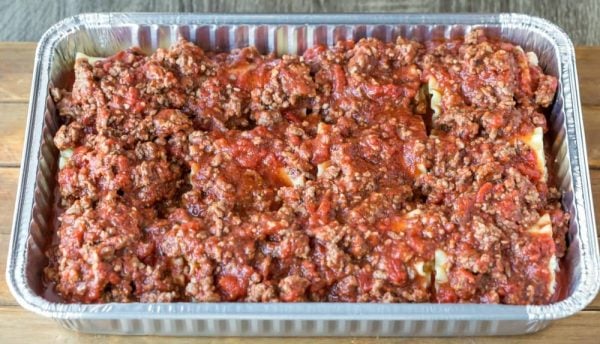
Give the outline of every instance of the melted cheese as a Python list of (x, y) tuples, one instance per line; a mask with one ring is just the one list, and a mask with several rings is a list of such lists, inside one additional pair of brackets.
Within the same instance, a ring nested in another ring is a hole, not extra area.
[(424, 164), (420, 163), (416, 165), (415, 177), (416, 176), (418, 176), (422, 174), (426, 174), (427, 172), (427, 170)]
[(300, 187), (304, 186), (305, 182), (305, 178), (303, 174), (301, 173), (295, 174), (297, 173), (291, 173), (285, 168), (280, 168), (278, 171), (278, 175), (282, 183), (286, 185), (287, 186)]
[[(317, 126), (317, 135), (324, 135), (330, 132), (331, 132), (331, 125), (321, 122), (319, 122)], [(322, 177), (327, 169), (327, 168), (331, 166), (331, 162), (330, 161), (326, 161), (317, 165), (317, 177)]]
[[(412, 280), (418, 281), (423, 288), (428, 288), (431, 281), (431, 277), (433, 261), (428, 261), (416, 260), (412, 265), (412, 269), (408, 269), (409, 275)], [(411, 224), (420, 221), (420, 216), (424, 213), (419, 209), (415, 209), (401, 216), (393, 218), (391, 222), (391, 230), (397, 233), (401, 233), (410, 228)]]
[(537, 165), (538, 169), (542, 174), (542, 181), (547, 181), (547, 173), (545, 157), (544, 151), (543, 136), (543, 131), (541, 127), (536, 127), (531, 133), (521, 138), (522, 141), (534, 152)]
[(190, 167), (190, 171), (188, 175), (188, 181), (190, 184), (194, 180), (194, 176), (198, 173), (200, 169), (200, 165), (196, 162), (191, 162)]
[(435, 279), (436, 285), (442, 284), (448, 282), (448, 278), (447, 274), (449, 267), (449, 262), (448, 257), (445, 252), (439, 249), (436, 249), (435, 254), (435, 259), (434, 263), (435, 271)]
[(101, 57), (97, 57), (89, 56), (83, 53), (79, 52), (77, 52), (76, 55), (76, 60), (85, 59), (87, 60), (89, 64), (94, 64), (95, 62), (104, 60), (106, 58)]
[(421, 283), (422, 288), (428, 288), (430, 284), (431, 280), (431, 267), (432, 263), (430, 262), (418, 261), (413, 264), (413, 269), (416, 274), (415, 276), (410, 276), (414, 279), (418, 279)]
[(63, 169), (67, 164), (73, 153), (73, 149), (66, 149), (60, 151), (59, 160), (59, 169)]
[[(535, 236), (541, 236), (545, 240), (553, 240), (552, 235), (553, 234), (551, 220), (549, 214), (544, 214), (537, 222), (529, 228), (527, 232)], [(556, 288), (556, 273), (558, 270), (558, 262), (556, 256), (553, 254), (548, 262), (548, 270), (550, 274), (550, 280), (548, 283), (548, 291), (551, 296), (554, 293)]]
[(427, 275), (424, 269), (425, 262), (419, 261), (414, 264), (414, 266), (415, 270), (417, 274), (417, 275), (421, 276), (425, 276)]
[(198, 163), (194, 162), (193, 161), (190, 165), (190, 176), (195, 176), (193, 175), (197, 174), (200, 169), (200, 167)]
[(548, 266), (550, 273), (550, 280), (548, 284), (548, 289), (549, 295), (553, 295), (555, 293), (556, 289), (556, 273), (559, 269), (558, 263), (557, 259), (555, 255), (553, 255), (550, 260), (548, 264)]
[(395, 232), (399, 232), (397, 233), (403, 232), (409, 227), (410, 223), (417, 221), (422, 212), (420, 209), (415, 209), (399, 217), (393, 218), (391, 222), (391, 229)]
[(331, 166), (331, 162), (330, 161), (326, 161), (317, 165), (317, 177), (322, 177), (327, 169), (328, 168)]
[(317, 134), (325, 134), (331, 131), (331, 125), (321, 122), (319, 122), (317, 126)]
[(428, 81), (428, 91), (431, 97), (430, 102), (430, 106), (433, 111), (433, 119), (438, 118), (441, 113), (442, 93), (440, 89), (439, 85), (437, 81), (434, 77), (430, 77)]
[(537, 55), (533, 52), (527, 52), (526, 54), (529, 64), (533, 66), (538, 66), (539, 62)]
[(528, 233), (533, 234), (545, 236), (551, 238), (552, 238), (552, 231), (551, 220), (549, 214), (544, 214), (537, 222), (528, 229)]

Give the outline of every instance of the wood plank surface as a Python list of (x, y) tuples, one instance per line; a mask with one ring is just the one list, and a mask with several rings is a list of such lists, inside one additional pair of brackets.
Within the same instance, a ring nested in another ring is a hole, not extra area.
[[(0, 43), (0, 166), (15, 166), (19, 164), (21, 156), (24, 128), (26, 117), (33, 66), (33, 58), (36, 44), (29, 42), (24, 43)], [(600, 97), (597, 90), (597, 84), (600, 79), (600, 47), (577, 47), (576, 52), (580, 90), (586, 129), (587, 148), (589, 154), (590, 166), (600, 168), (600, 135), (595, 134), (600, 128)]]
[(18, 167), (20, 163), (22, 151), (28, 103), (0, 103), (0, 167)]
[(546, 0), (415, 0), (374, 0), (370, 1), (358, 0), (244, 0), (226, 1), (202, 0), (167, 0), (159, 1), (131, 0), (127, 1), (111, 0), (100, 1), (94, 0), (73, 0), (51, 1), (27, 0), (0, 0), (0, 40), (22, 40), (37, 41), (50, 26), (62, 19), (76, 14), (90, 12), (140, 12), (247, 13), (305, 13), (324, 12), (328, 13), (345, 12), (371, 13), (376, 12), (390, 13), (395, 12), (413, 13), (462, 12), (482, 13), (501, 12), (513, 12), (524, 13), (549, 19), (565, 29), (577, 44), (596, 45), (600, 44), (600, 23), (597, 19), (600, 11), (600, 2), (595, 0), (562, 1)]
[(580, 91), (581, 101), (583, 105), (592, 106), (600, 106), (600, 99), (598, 91), (598, 82), (600, 79), (600, 46), (595, 46), (593, 47), (578, 47), (576, 50), (576, 56), (578, 72), (578, 76), (580, 87)]
[[(0, 43), (0, 271), (5, 271), (19, 169), (32, 69), (35, 43)], [(5, 279), (3, 277), (0, 281), (0, 343), (28, 343), (32, 342), (91, 343), (107, 342), (114, 343), (129, 342), (136, 343), (189, 342), (212, 343), (216, 342), (231, 343), (241, 343), (249, 339), (231, 338), (218, 339), (210, 338), (122, 337), (79, 334), (62, 328), (54, 322), (24, 310), (18, 306), (8, 290)], [(577, 55), (584, 120), (589, 157), (592, 188), (596, 214), (600, 214), (600, 134), (600, 98), (596, 90), (600, 80), (600, 47), (577, 47)], [(547, 329), (533, 335), (504, 338), (487, 338), (451, 339), (450, 342), (492, 343), (510, 341), (530, 343), (555, 342), (572, 342), (583, 343), (592, 342), (600, 336), (600, 297), (597, 298), (583, 311), (571, 317), (555, 322)], [(386, 343), (405, 342), (436, 343), (443, 340), (432, 338), (420, 339), (353, 338), (345, 341), (355, 343)], [(331, 343), (343, 340), (335, 338), (296, 338), (284, 340), (293, 343)], [(279, 338), (260, 338), (255, 341), (262, 343), (278, 343), (283, 341)]]
[(150, 343), (155, 344), (170, 343), (185, 344), (189, 343), (208, 344), (220, 343), (229, 344), (259, 343), (264, 344), (332, 344), (337, 343), (370, 344), (415, 343), (427, 344), (448, 343), (548, 343), (592, 343), (594, 338), (600, 338), (600, 312), (592, 311), (583, 311), (571, 317), (554, 322), (547, 328), (534, 334), (517, 336), (501, 337), (438, 338), (308, 338), (241, 338), (165, 337), (131, 336), (113, 336), (95, 335), (73, 332), (63, 328), (52, 321), (29, 312), (19, 307), (0, 307), (0, 325), (3, 330), (0, 334), (3, 343), (36, 343), (31, 339), (38, 339), (42, 343), (111, 343), (122, 343), (135, 344)]
[[(14, 206), (14, 202), (16, 195), (18, 176), (18, 169), (14, 168), (0, 168), (0, 271), (5, 271), (6, 267), (6, 254), (3, 254), (7, 249), (10, 236)], [(591, 178), (592, 188), (596, 214), (600, 214), (600, 170), (590, 170)], [(14, 300), (7, 290), (5, 279), (0, 279), (0, 305), (16, 305)], [(600, 310), (600, 293), (591, 304), (586, 308), (589, 310)]]
[[(24, 138), (24, 129), (26, 122), (28, 107), (28, 103), (21, 102), (17, 103), (0, 103), (0, 167), (19, 166), (21, 161)], [(583, 105), (583, 111), (584, 125), (586, 129), (585, 132), (589, 162), (590, 168), (600, 168), (600, 134), (600, 106), (593, 106)]]
[[(28, 103), (0, 103), (0, 167), (15, 167), (19, 166), (21, 161), (24, 136), (24, 128), (26, 121), (28, 107)], [(584, 122), (589, 164), (591, 168), (600, 168), (600, 135), (596, 134), (600, 131), (600, 106), (583, 106)]]
[(9, 43), (5, 42), (0, 45), (0, 103), (9, 102), (24, 102), (28, 101), (33, 69), (33, 62), (36, 44), (31, 42), (23, 43)]
[[(6, 267), (8, 248), (12, 226), (13, 215), (16, 192), (19, 173), (19, 168), (4, 168), (0, 167), (0, 273), (6, 271)], [(16, 302), (9, 292), (5, 278), (0, 278), (0, 306), (9, 305), (16, 305)]]

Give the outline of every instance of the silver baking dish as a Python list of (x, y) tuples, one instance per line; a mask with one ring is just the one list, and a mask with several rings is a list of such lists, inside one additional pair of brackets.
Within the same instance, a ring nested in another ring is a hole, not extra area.
[[(596, 296), (600, 281), (600, 266), (574, 53), (572, 43), (562, 30), (546, 20), (518, 14), (444, 14), (252, 15), (176, 14), (85, 14), (65, 19), (48, 30), (40, 41), (37, 49), (22, 167), (7, 268), (7, 279), (12, 293), (24, 308), (54, 319), (69, 329), (98, 333), (180, 335), (305, 336), (409, 336), (488, 335), (531, 333), (546, 327), (551, 320), (569, 316), (584, 308)], [(388, 41), (399, 35), (416, 40), (461, 36), (475, 26), (484, 26), (489, 35), (502, 37), (537, 53), (546, 72), (559, 78), (559, 91), (549, 119), (550, 132), (545, 138), (550, 141), (560, 188), (564, 195), (563, 204), (572, 217), (569, 233), (570, 248), (565, 263), (569, 272), (566, 298), (559, 302), (543, 306), (521, 306), (466, 304), (420, 304), (274, 303), (268, 304), (246, 303), (72, 304), (64, 304), (45, 297), (40, 275), (47, 262), (43, 250), (50, 235), (51, 211), (57, 156), (52, 138), (60, 123), (48, 91), (50, 86), (67, 86), (66, 76), (72, 69), (76, 50), (94, 56), (105, 56), (132, 46), (139, 46), (148, 53), (159, 47), (168, 47), (180, 34), (205, 49), (220, 50), (255, 45), (263, 52), (299, 53), (316, 43), (331, 44), (339, 39), (356, 39), (371, 36)]]

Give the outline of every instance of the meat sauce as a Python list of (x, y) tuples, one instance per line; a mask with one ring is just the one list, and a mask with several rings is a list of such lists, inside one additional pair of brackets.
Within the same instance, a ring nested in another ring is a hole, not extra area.
[[(76, 60), (73, 90), (51, 90), (60, 115), (66, 120), (53, 139), (65, 160), (57, 176), (61, 210), (54, 244), (46, 251), (50, 261), (44, 277), (66, 303), (215, 301), (276, 302), (321, 301), (344, 302), (470, 302), (542, 305), (551, 301), (555, 271), (548, 265), (553, 257), (561, 258), (566, 251), (565, 234), (569, 218), (560, 206), (560, 193), (548, 183), (534, 150), (520, 138), (538, 128), (547, 129), (542, 110), (550, 105), (556, 91), (557, 79), (547, 75), (516, 45), (487, 39), (479, 29), (460, 40), (420, 43), (400, 38), (391, 44), (372, 39), (339, 42), (333, 47), (315, 46), (300, 56), (261, 55), (253, 46), (225, 53), (206, 52), (183, 39), (168, 50), (159, 49), (150, 57), (133, 48), (90, 64), (87, 59)], [(432, 116), (426, 86), (435, 77), (441, 92), (441, 112)], [(545, 229), (530, 231), (543, 220), (552, 224), (550, 237)]]

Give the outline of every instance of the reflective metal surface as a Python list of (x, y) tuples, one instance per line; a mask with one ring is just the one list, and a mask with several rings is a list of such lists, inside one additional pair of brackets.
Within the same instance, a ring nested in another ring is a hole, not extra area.
[[(533, 332), (545, 327), (550, 320), (569, 316), (584, 308), (596, 295), (600, 281), (600, 267), (573, 45), (563, 31), (545, 20), (517, 14), (481, 15), (475, 14), (405, 15), (401, 14), (293, 15), (136, 14), (87, 14), (65, 19), (48, 30), (39, 43), (36, 58), (25, 144), (7, 271), (7, 279), (12, 293), (22, 306), (39, 314), (53, 318), (68, 328), (97, 333), (183, 335), (344, 336), (424, 336), (515, 334)], [(559, 79), (559, 91), (549, 119), (550, 132), (545, 139), (550, 141), (556, 161), (555, 166), (565, 208), (572, 216), (569, 232), (569, 252), (563, 264), (569, 273), (566, 298), (559, 302), (543, 306), (520, 306), (465, 304), (438, 304), (256, 303), (204, 303), (120, 304), (116, 303), (89, 305), (60, 303), (45, 297), (41, 277), (47, 262), (43, 252), (51, 233), (53, 194), (58, 153), (51, 140), (60, 123), (48, 91), (50, 86), (66, 87), (77, 50), (92, 56), (106, 56), (132, 46), (139, 46), (149, 54), (158, 47), (167, 47), (181, 35), (208, 50), (222, 50), (253, 45), (263, 52), (300, 53), (315, 43), (332, 44), (339, 39), (358, 39), (372, 36), (388, 42), (398, 36), (424, 41), (434, 38), (462, 36), (475, 26), (486, 28), (488, 35), (501, 37), (537, 53), (541, 66)]]

